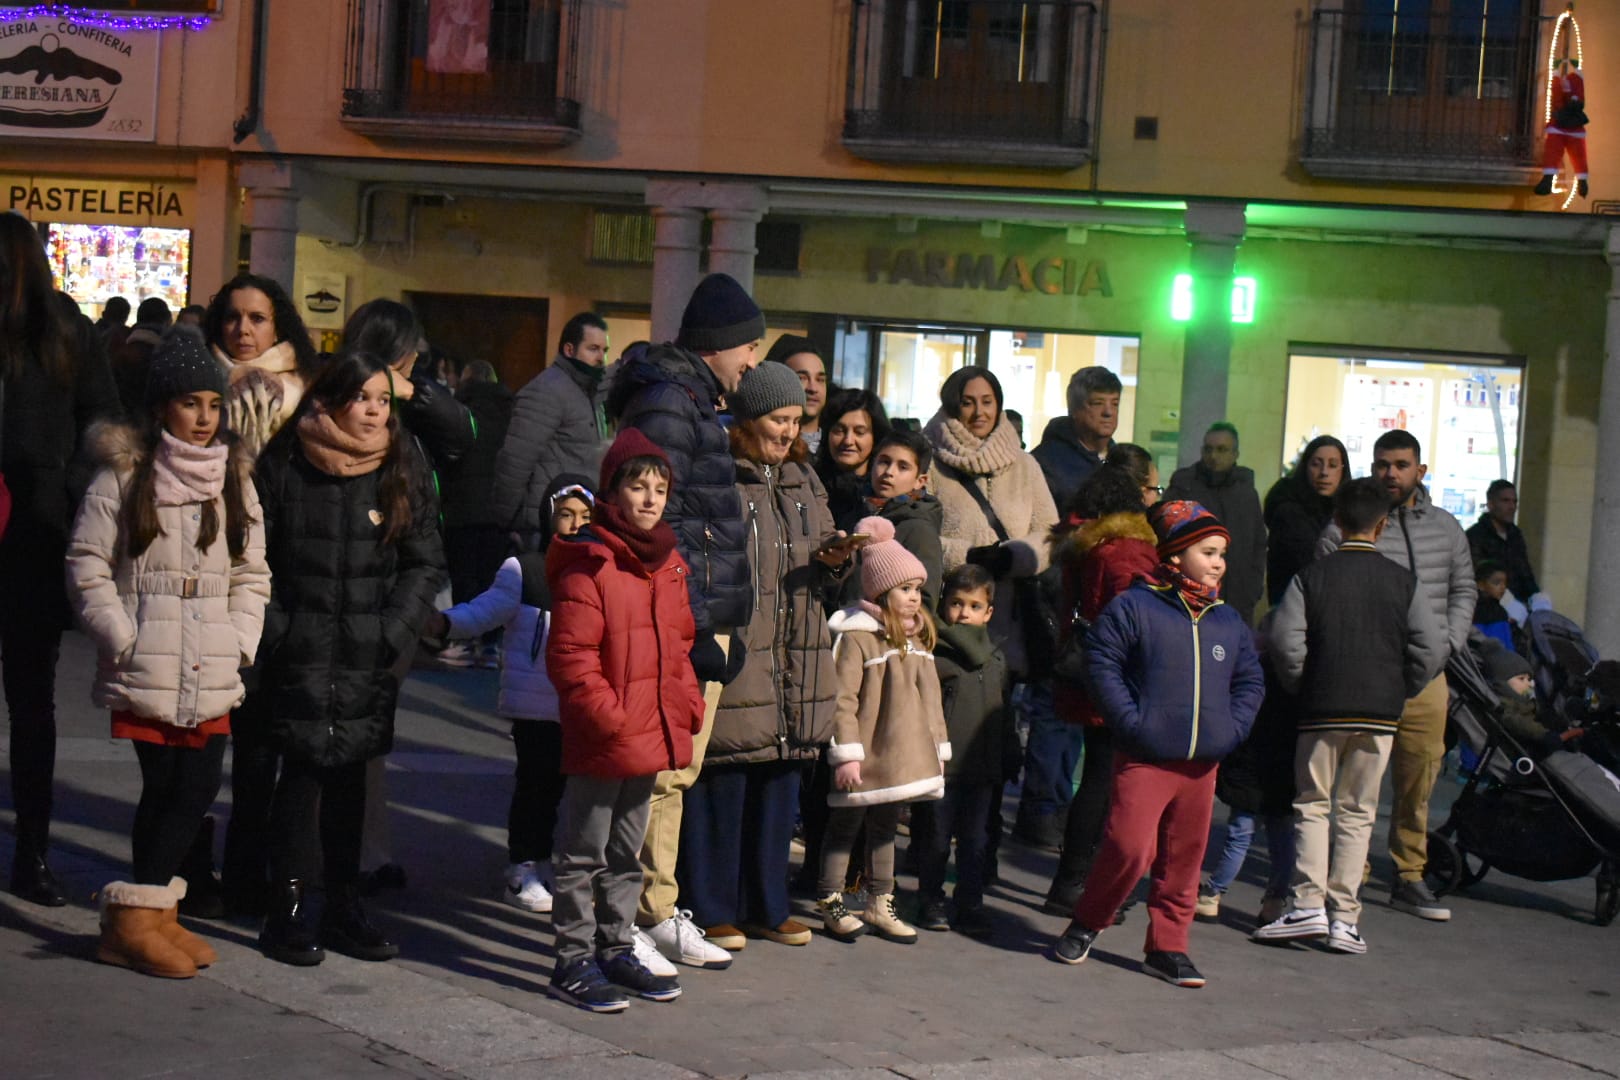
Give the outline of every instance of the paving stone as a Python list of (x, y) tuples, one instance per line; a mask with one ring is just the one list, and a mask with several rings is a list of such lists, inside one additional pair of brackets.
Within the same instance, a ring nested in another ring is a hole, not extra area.
[(1099, 1055), (1074, 1059), (1067, 1061), (1079, 1075), (1107, 1080), (1275, 1080), (1274, 1076), (1266, 1071), (1214, 1051), (1179, 1051), (1167, 1053)]
[(1445, 1073), (1475, 1080), (1522, 1080), (1533, 1077), (1537, 1080), (1592, 1080), (1593, 1074), (1589, 1069), (1492, 1039), (1452, 1037), (1428, 1037), (1401, 1040), (1378, 1044), (1378, 1048), (1407, 1060), (1430, 1066)]
[(1384, 1051), (1377, 1042), (1324, 1042), (1258, 1046), (1224, 1050), (1227, 1056), (1253, 1065), (1290, 1080), (1439, 1080), (1447, 1074)]
[(1613, 1034), (1590, 1032), (1564, 1032), (1560, 1033), (1522, 1033), (1500, 1037), (1502, 1041), (1582, 1066), (1607, 1076), (1620, 1076), (1620, 1038)]

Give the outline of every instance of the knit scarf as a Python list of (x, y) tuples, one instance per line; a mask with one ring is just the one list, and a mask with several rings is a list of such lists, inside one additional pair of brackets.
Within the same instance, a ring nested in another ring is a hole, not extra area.
[(368, 474), (380, 468), (391, 446), (391, 433), (385, 425), (370, 437), (358, 438), (341, 429), (329, 413), (311, 410), (299, 421), (296, 431), (305, 456), (317, 469), (332, 476), (350, 477)]
[(1196, 615), (1216, 604), (1219, 599), (1219, 587), (1205, 585), (1186, 576), (1179, 567), (1162, 560), (1152, 572), (1142, 578), (1151, 585), (1163, 588), (1172, 588), (1178, 592), (1190, 611)]
[(923, 430), (935, 449), (935, 458), (956, 471), (969, 476), (986, 476), (996, 474), (1010, 467), (1023, 453), (1019, 446), (1017, 433), (1004, 418), (998, 420), (996, 427), (982, 440), (975, 436), (958, 420), (938, 412)]
[(225, 480), (229, 447), (222, 443), (199, 446), (179, 440), (164, 429), (153, 463), (154, 492), (157, 506), (174, 506), (213, 501), (222, 493)]
[(596, 504), (592, 512), (592, 527), (604, 529), (621, 539), (650, 572), (661, 568), (677, 544), (675, 533), (668, 523), (661, 520), (649, 531), (632, 523), (615, 503), (603, 501)]
[(249, 360), (237, 361), (217, 345), (211, 345), (211, 350), (216, 359), (229, 371), (235, 371), (239, 368), (256, 368), (269, 372), (278, 373), (295, 371), (297, 367), (297, 354), (290, 342), (283, 341), (275, 344), (256, 357)]

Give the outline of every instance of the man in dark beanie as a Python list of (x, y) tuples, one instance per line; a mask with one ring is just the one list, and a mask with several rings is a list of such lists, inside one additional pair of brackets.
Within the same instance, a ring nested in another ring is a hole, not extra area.
[(722, 968), (730, 964), (729, 954), (704, 939), (703, 931), (679, 912), (675, 865), (678, 854), (683, 795), (699, 774), (722, 686), (736, 676), (744, 651), (731, 652), (731, 634), (748, 623), (753, 602), (745, 523), (728, 435), (718, 416), (726, 395), (737, 393), (744, 373), (754, 368), (766, 321), (759, 307), (734, 278), (718, 272), (700, 282), (685, 309), (676, 341), (648, 347), (633, 359), (627, 356), (610, 392), (608, 411), (622, 429), (637, 427), (667, 454), (674, 474), (664, 518), (675, 530), (680, 551), (690, 566), (689, 591), (697, 633), (691, 657), (698, 679), (705, 682), (705, 722), (694, 738), (691, 764), (683, 770), (660, 773), (655, 784), (642, 857), (645, 880), (637, 920), (668, 959), (699, 967)]

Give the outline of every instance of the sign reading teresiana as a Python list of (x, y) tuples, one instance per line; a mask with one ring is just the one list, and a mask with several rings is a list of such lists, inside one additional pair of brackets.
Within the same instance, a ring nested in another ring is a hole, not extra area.
[(40, 17), (0, 23), (0, 136), (153, 141), (155, 128), (160, 33), (115, 31), (58, 18)]
[(49, 222), (190, 228), (195, 185), (190, 181), (147, 181), (101, 180), (6, 175), (0, 172), (0, 211), (13, 210), (35, 222)]

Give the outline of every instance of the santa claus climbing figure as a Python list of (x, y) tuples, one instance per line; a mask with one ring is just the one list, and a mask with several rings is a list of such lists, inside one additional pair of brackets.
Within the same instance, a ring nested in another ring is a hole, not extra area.
[(1543, 176), (1533, 191), (1539, 195), (1551, 195), (1555, 178), (1566, 151), (1575, 174), (1578, 194), (1583, 197), (1588, 193), (1586, 126), (1584, 82), (1575, 59), (1565, 58), (1557, 62), (1557, 72), (1550, 81), (1549, 90), (1550, 123), (1545, 128), (1542, 162)]

